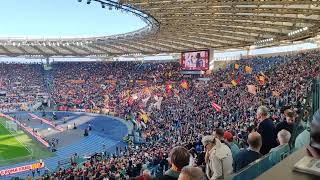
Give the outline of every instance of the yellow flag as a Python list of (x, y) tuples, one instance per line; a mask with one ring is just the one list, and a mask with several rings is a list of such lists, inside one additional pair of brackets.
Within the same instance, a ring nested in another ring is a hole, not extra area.
[(272, 96), (277, 97), (281, 95), (276, 91), (272, 91)]
[(232, 80), (231, 83), (233, 86), (237, 86), (237, 82), (234, 80)]
[(140, 111), (142, 112), (139, 112), (140, 117), (144, 122), (146, 124), (148, 122), (149, 118), (147, 113), (143, 110)]
[(239, 69), (239, 64), (235, 64), (234, 67), (235, 69)]
[(249, 66), (245, 66), (245, 72), (249, 74), (253, 73), (252, 72), (252, 68)]
[(144, 122), (146, 124), (147, 123), (149, 118), (148, 119), (148, 115), (144, 113), (145, 114), (141, 114), (141, 118)]

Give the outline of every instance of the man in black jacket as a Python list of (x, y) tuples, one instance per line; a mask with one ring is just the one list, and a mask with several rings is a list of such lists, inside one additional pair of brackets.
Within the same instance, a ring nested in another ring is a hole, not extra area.
[(268, 108), (264, 106), (260, 106), (257, 110), (256, 117), (259, 122), (258, 128), (257, 131), (261, 136), (262, 138), (262, 146), (260, 150), (260, 153), (263, 155), (269, 153), (270, 149), (271, 149), (277, 146), (278, 144), (276, 140), (277, 137), (276, 130), (275, 126), (272, 119), (268, 117)]
[(293, 132), (294, 126), (296, 115), (291, 109), (288, 109), (284, 112), (285, 118), (286, 119), (280, 122), (276, 125), (276, 134), (277, 134), (282, 130), (284, 129), (288, 131), (292, 134)]
[(188, 166), (190, 161), (190, 156), (189, 151), (185, 148), (181, 146), (176, 146), (178, 147), (173, 148), (170, 153), (169, 156), (169, 163), (171, 164), (171, 168), (167, 171), (166, 171), (164, 175), (157, 178), (155, 179), (160, 180), (178, 180), (178, 178), (183, 167)]

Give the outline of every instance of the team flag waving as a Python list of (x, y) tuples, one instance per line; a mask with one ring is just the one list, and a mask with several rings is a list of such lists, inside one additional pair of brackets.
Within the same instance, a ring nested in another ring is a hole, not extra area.
[(236, 80), (232, 80), (231, 83), (233, 86), (237, 86), (237, 84)]
[(182, 80), (181, 84), (180, 84), (183, 89), (188, 89), (189, 87), (189, 85), (187, 81), (186, 80)]
[(148, 123), (149, 117), (147, 113), (143, 110), (142, 109), (141, 112), (139, 112), (140, 117), (141, 121), (142, 119), (145, 124)]
[(265, 84), (265, 77), (261, 75), (259, 77), (258, 75), (258, 80), (261, 85)]
[(165, 87), (165, 89), (166, 93), (170, 93), (172, 89), (173, 88), (171, 84), (167, 84)]
[(238, 70), (239, 68), (239, 64), (234, 64), (234, 69)]
[(279, 92), (275, 91), (272, 91), (272, 96), (276, 97), (280, 96)]
[(212, 106), (216, 111), (220, 112), (222, 108), (220, 108), (222, 107), (217, 104), (213, 102), (212, 101)]
[(247, 74), (251, 74), (253, 70), (250, 66), (245, 66), (245, 71)]
[(266, 82), (267, 77), (266, 76), (262, 71), (260, 71), (256, 78), (260, 85), (264, 85)]

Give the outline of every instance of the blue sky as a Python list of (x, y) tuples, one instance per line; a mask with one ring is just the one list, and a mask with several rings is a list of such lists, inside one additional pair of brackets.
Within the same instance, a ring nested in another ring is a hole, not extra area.
[(0, 37), (7, 36), (13, 37), (18, 36), (48, 36), (52, 37), (69, 36), (98, 36), (120, 34), (136, 30), (145, 26), (145, 23), (139, 18), (133, 15), (124, 13), (120, 11), (114, 10), (110, 11), (108, 8), (102, 9), (100, 4), (93, 2), (89, 5), (87, 5), (85, 0), (81, 3), (76, 0), (0, 0)]

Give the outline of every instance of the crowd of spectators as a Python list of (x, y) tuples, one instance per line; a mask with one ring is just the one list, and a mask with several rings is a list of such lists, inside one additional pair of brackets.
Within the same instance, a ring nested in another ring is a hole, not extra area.
[[(257, 58), (242, 60), (237, 63), (240, 67), (236, 68), (234, 64), (204, 77), (205, 81), (191, 76), (184, 76), (179, 73), (179, 65), (175, 63), (162, 63), (140, 64), (124, 62), (110, 63), (66, 63), (54, 65), (54, 90), (52, 95), (58, 108), (64, 105), (68, 110), (85, 109), (107, 109), (119, 116), (136, 122), (143, 143), (139, 145), (130, 145), (120, 156), (106, 157), (103, 161), (93, 162), (87, 162), (84, 167), (57, 171), (51, 177), (106, 177), (110, 179), (118, 177), (136, 177), (136, 179), (148, 179), (152, 177), (147, 167), (157, 167), (158, 172), (165, 175), (156, 177), (160, 179), (178, 179), (180, 172), (185, 172), (183, 176), (191, 172), (196, 173), (197, 169), (183, 169), (188, 163), (200, 167), (209, 179), (217, 179), (239, 171), (257, 159), (284, 146), (293, 148), (296, 136), (293, 132), (306, 118), (301, 111), (307, 105), (307, 96), (311, 88), (312, 80), (320, 74), (318, 69), (320, 57), (317, 51), (294, 55), (265, 58)], [(171, 157), (178, 145), (180, 162), (175, 162)], [(163, 98), (160, 109), (152, 105), (157, 101), (155, 96)], [(249, 93), (247, 85), (254, 85), (256, 89), (256, 94)], [(145, 111), (148, 116), (148, 121), (144, 121), (140, 113)], [(248, 73), (244, 71), (245, 66), (252, 67), (252, 72)], [(186, 88), (180, 84), (185, 80), (189, 83)], [(264, 76), (263, 82), (257, 80), (257, 76)], [(191, 158), (183, 158), (188, 150)], [(221, 109), (213, 108), (212, 103), (219, 105)], [(231, 80), (237, 80), (237, 85), (231, 85)], [(83, 80), (78, 82), (65, 83), (71, 80)], [(70, 96), (64, 92), (75, 91)], [(139, 122), (145, 122), (144, 126), (138, 126)], [(97, 172), (97, 164), (101, 169)], [(289, 146), (288, 137), (292, 142)]]
[(26, 110), (36, 102), (39, 100), (40, 102), (47, 94), (44, 85), (43, 73), (43, 69), (41, 64), (26, 64), (4, 63), (0, 63), (0, 110), (3, 112), (7, 111), (20, 110)]
[(127, 102), (119, 96), (125, 96), (130, 91), (138, 91), (146, 85), (145, 83), (156, 82), (163, 83), (170, 72), (170, 77), (180, 73), (173, 71), (179, 67), (178, 63), (152, 64), (145, 64), (129, 62), (104, 63), (102, 62), (84, 62), (74, 63), (65, 62), (63, 63), (57, 63), (52, 65), (53, 70), (52, 71), (53, 81), (51, 97), (57, 109), (66, 110), (70, 110), (70, 111), (79, 109), (84, 110), (88, 110), (97, 109), (101, 110), (106, 109), (123, 115)]
[[(101, 113), (111, 113), (134, 123), (136, 132), (141, 136), (140, 144), (130, 144), (115, 155), (106, 155), (102, 160), (92, 159), (86, 162), (81, 166), (73, 166), (67, 169), (62, 168), (47, 176), (53, 179), (129, 179), (152, 179), (154, 174), (156, 179), (190, 179), (194, 176), (212, 179), (220, 179), (240, 170), (257, 159), (286, 145), (293, 149), (297, 134), (293, 133), (307, 117), (301, 110), (307, 105), (307, 97), (312, 85), (312, 80), (319, 75), (320, 54), (316, 51), (299, 54), (264, 58), (258, 57), (243, 60), (210, 74), (203, 75), (202, 79), (194, 76), (179, 74), (179, 63), (151, 63), (115, 62), (109, 63), (97, 62), (75, 63), (56, 63), (52, 65), (52, 79), (50, 93), (55, 108), (59, 110), (82, 111), (95, 111)], [(248, 85), (254, 86), (254, 92), (248, 90)], [(245, 70), (245, 66), (252, 68), (252, 73)], [(200, 167), (193, 168), (187, 165)]]

